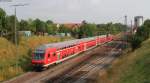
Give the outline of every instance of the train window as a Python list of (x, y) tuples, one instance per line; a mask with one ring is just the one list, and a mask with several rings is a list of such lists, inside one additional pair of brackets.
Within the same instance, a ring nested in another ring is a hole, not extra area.
[(44, 59), (44, 53), (34, 53), (34, 55), (33, 59), (38, 60), (40, 60)]
[(50, 56), (50, 54), (48, 54), (48, 59)]

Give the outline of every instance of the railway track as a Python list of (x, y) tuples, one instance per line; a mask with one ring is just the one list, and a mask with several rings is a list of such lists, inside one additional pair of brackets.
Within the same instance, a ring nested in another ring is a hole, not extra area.
[[(76, 68), (63, 76), (59, 78), (53, 79), (48, 80), (50, 81), (46, 81), (49, 83), (72, 83), (77, 80), (81, 82), (82, 79), (86, 77), (89, 73), (94, 71), (96, 67), (96, 66), (90, 63), (91, 64), (87, 63), (85, 63), (87, 64), (82, 67), (80, 66), (78, 69)], [(94, 61), (99, 62), (104, 60), (103, 56), (102, 58), (100, 58)], [(75, 70), (76, 69), (78, 70)]]
[[(32, 71), (10, 80), (3, 82), (6, 83), (82, 83), (86, 82), (91, 75), (96, 72), (103, 68), (104, 68), (108, 65), (113, 61), (115, 57), (113, 57), (113, 49), (109, 49), (102, 47), (98, 47), (82, 54), (79, 56), (75, 58), (69, 59), (71, 60), (66, 61), (63, 63), (53, 66), (47, 70), (40, 72), (36, 72)], [(111, 52), (108, 52), (109, 51)]]
[[(110, 49), (109, 53), (108, 51), (102, 52), (106, 55), (104, 57), (104, 55), (102, 56), (98, 54), (92, 55), (94, 56), (90, 59), (82, 63), (82, 64), (68, 72), (65, 72), (67, 73), (61, 76), (57, 77), (47, 80), (46, 79), (42, 82), (47, 83), (85, 83), (90, 82), (88, 81), (93, 79), (89, 79), (91, 76), (100, 70), (105, 68), (109, 66), (114, 59), (116, 58), (115, 55), (120, 53), (114, 52), (115, 51), (114, 49), (118, 48), (122, 45), (118, 44), (118, 45), (111, 49)], [(107, 54), (104, 52), (108, 52)]]

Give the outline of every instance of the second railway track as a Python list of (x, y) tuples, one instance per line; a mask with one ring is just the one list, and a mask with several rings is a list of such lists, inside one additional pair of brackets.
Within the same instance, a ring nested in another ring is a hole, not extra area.
[[(75, 67), (70, 71), (65, 72), (64, 74), (57, 77), (52, 78), (50, 79), (46, 79), (42, 81), (45, 83), (85, 83), (90, 82), (88, 81), (93, 79), (90, 79), (91, 76), (100, 70), (106, 68), (104, 67), (108, 67), (115, 58), (115, 55), (120, 53), (118, 51), (117, 53), (115, 49), (120, 47), (121, 45), (121, 43), (118, 43), (114, 48), (107, 50), (104, 51), (103, 49), (103, 52), (101, 53), (97, 52), (96, 54), (92, 55), (92, 57), (86, 61), (85, 61), (81, 64), (76, 67)], [(101, 47), (104, 49), (106, 49), (106, 48)]]

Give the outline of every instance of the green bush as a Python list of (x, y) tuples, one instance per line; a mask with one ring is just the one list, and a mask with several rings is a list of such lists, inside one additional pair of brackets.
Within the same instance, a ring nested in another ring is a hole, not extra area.
[(140, 47), (141, 44), (143, 40), (143, 38), (139, 36), (137, 36), (136, 35), (132, 37), (131, 44), (133, 50), (134, 50), (139, 47)]
[(142, 26), (140, 27), (138, 27), (136, 34), (132, 36), (130, 41), (132, 46), (132, 48), (133, 50), (139, 47), (142, 42), (146, 40), (150, 37), (150, 20), (146, 20)]

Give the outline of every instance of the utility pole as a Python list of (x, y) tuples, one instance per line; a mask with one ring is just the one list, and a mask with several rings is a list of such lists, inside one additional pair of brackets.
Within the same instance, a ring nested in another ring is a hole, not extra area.
[(16, 15), (16, 7), (21, 6), (25, 6), (29, 4), (14, 4), (16, 5), (11, 5), (15, 8), (14, 12), (15, 16), (14, 21), (14, 28), (15, 32), (14, 33), (14, 38), (15, 44), (17, 47), (18, 43), (17, 39), (18, 41), (17, 34), (16, 21), (17, 16)]
[(127, 28), (127, 15), (125, 15), (124, 18), (125, 18), (124, 23)]
[(131, 34), (133, 34), (133, 21), (131, 19)]
[[(123, 32), (124, 32), (124, 34), (123, 37), (124, 35), (123, 39), (126, 43), (127, 41), (127, 35), (126, 34), (128, 26), (127, 19), (127, 15), (125, 15), (124, 18), (125, 18), (124, 21), (125, 28)], [(125, 46), (127, 45), (123, 44), (124, 46), (125, 49), (127, 47)], [(125, 42), (121, 42), (123, 43)]]
[(132, 20), (131, 19), (131, 29), (133, 26)]
[(15, 14), (14, 21), (14, 25), (15, 35), (14, 33), (15, 37), (14, 35), (15, 39), (15, 43), (16, 47), (18, 43), (17, 40), (17, 34), (16, 21), (16, 6), (15, 8)]
[[(18, 49), (19, 51), (18, 47), (18, 44), (17, 39), (18, 41), (17, 34), (17, 27), (16, 29), (17, 25), (16, 17), (17, 19), (16, 12), (16, 7), (21, 6), (25, 6), (29, 4), (17, 4), (15, 5), (11, 5), (15, 8), (14, 13), (15, 14), (14, 21), (14, 26), (15, 34), (14, 35), (15, 39), (16, 51), (16, 55), (18, 55)], [(18, 58), (16, 56), (16, 71), (18, 71)]]

